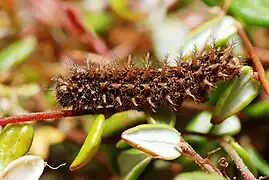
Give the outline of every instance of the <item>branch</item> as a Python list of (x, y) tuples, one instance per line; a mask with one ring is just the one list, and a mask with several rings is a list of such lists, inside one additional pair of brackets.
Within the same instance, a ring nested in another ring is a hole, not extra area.
[(248, 168), (244, 163), (242, 159), (238, 154), (233, 148), (231, 144), (226, 140), (225, 139), (221, 139), (220, 142), (220, 144), (223, 148), (228, 154), (232, 159), (241, 173), (244, 179), (245, 180), (256, 180), (255, 176), (252, 174)]
[(214, 110), (214, 106), (207, 104), (203, 104), (195, 103), (191, 101), (184, 101), (181, 106), (181, 108), (192, 109), (194, 110), (205, 111), (213, 112)]
[(266, 75), (263, 67), (258, 56), (257, 55), (252, 45), (243, 28), (241, 24), (242, 23), (237, 22), (236, 25), (238, 29), (238, 33), (241, 38), (248, 53), (254, 65), (257, 72), (258, 72), (258, 76), (261, 83), (264, 89), (268, 96), (269, 96), (269, 83), (268, 83)]
[(66, 117), (77, 116), (84, 115), (88, 113), (86, 111), (80, 112), (82, 111), (66, 110), (58, 110), (60, 111), (43, 112), (31, 113), (15, 116), (0, 118), (0, 125), (5, 125), (9, 123), (19, 123), (29, 121), (36, 121), (48, 119), (54, 119)]
[(216, 174), (217, 175), (222, 176), (222, 174), (219, 169), (215, 167), (213, 163), (212, 163), (210, 159), (206, 158), (205, 159), (200, 156), (186, 141), (182, 139), (179, 144), (180, 149), (181, 147), (181, 152), (183, 156), (188, 157), (192, 159), (204, 170), (210, 173)]

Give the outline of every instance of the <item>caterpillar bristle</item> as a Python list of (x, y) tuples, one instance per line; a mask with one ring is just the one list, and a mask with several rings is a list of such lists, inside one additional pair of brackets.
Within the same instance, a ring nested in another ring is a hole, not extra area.
[(153, 67), (148, 53), (143, 60), (145, 66), (141, 68), (135, 67), (131, 56), (128, 56), (127, 62), (125, 67), (119, 67), (113, 61), (104, 65), (91, 61), (87, 61), (86, 67), (82, 67), (69, 63), (72, 74), (68, 77), (56, 76), (52, 79), (56, 82), (56, 96), (58, 104), (64, 107), (70, 107), (75, 110), (82, 110), (86, 109), (94, 113), (101, 113), (111, 109), (114, 111), (135, 110), (144, 110), (148, 109), (154, 112), (159, 106), (163, 104), (169, 107), (174, 111), (178, 111), (183, 100), (188, 99), (197, 102), (205, 102), (207, 99), (207, 94), (216, 87), (216, 83), (220, 81), (227, 80), (240, 75), (242, 64), (239, 57), (233, 56), (231, 46), (226, 48), (211, 46), (208, 51), (204, 51), (199, 55), (196, 50), (189, 61), (182, 60), (181, 56), (176, 59), (176, 66), (169, 66), (167, 60), (163, 61), (159, 68)]

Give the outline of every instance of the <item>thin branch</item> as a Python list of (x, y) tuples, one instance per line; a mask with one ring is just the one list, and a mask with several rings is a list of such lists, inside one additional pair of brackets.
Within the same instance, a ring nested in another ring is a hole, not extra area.
[(200, 110), (205, 111), (213, 112), (214, 110), (214, 106), (207, 104), (195, 103), (191, 101), (184, 101), (181, 106), (181, 108), (192, 109), (202, 111)]
[(0, 125), (5, 125), (9, 123), (19, 123), (29, 121), (36, 121), (48, 119), (54, 119), (66, 117), (77, 116), (84, 115), (88, 113), (86, 112), (77, 111), (71, 110), (58, 110), (60, 111), (43, 112), (31, 113), (15, 116), (0, 118)]
[(215, 167), (213, 163), (212, 163), (210, 159), (206, 158), (205, 159), (200, 156), (186, 141), (182, 139), (179, 144), (180, 149), (181, 147), (181, 152), (183, 156), (188, 157), (194, 160), (204, 171), (215, 174), (221, 176), (222, 176), (222, 174), (219, 169)]
[(241, 38), (248, 53), (254, 65), (257, 72), (258, 72), (258, 76), (261, 83), (264, 89), (268, 96), (269, 96), (269, 83), (266, 76), (264, 69), (261, 63), (259, 58), (256, 53), (253, 46), (252, 45), (244, 30), (242, 25), (240, 24), (242, 23), (237, 22), (236, 25), (238, 29), (238, 33)]
[(256, 180), (255, 176), (252, 174), (248, 168), (244, 163), (242, 159), (234, 149), (231, 144), (227, 140), (223, 139), (221, 139), (220, 142), (220, 144), (223, 148), (228, 154), (232, 159), (236, 165), (238, 169), (241, 173), (244, 179), (245, 180)]

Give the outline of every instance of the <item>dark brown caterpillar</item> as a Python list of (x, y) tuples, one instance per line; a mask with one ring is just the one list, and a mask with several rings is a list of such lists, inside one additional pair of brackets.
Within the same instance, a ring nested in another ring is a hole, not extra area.
[(131, 110), (142, 110), (149, 109), (155, 111), (156, 108), (162, 104), (166, 105), (175, 111), (179, 110), (181, 104), (184, 99), (189, 99), (200, 102), (206, 101), (208, 93), (215, 86), (218, 81), (227, 80), (240, 75), (240, 70), (241, 66), (239, 58), (232, 55), (232, 46), (225, 48), (211, 48), (200, 55), (193, 54), (191, 60), (185, 61), (178, 59), (176, 67), (170, 67), (164, 62), (160, 68), (153, 68), (150, 64), (149, 57), (145, 58), (144, 68), (137, 68), (133, 66), (130, 58), (127, 67), (121, 68), (111, 64), (106, 66), (96, 65), (88, 63), (86, 67), (71, 66), (72, 75), (68, 77), (63, 77), (59, 76), (54, 78), (56, 81), (56, 97), (59, 104), (63, 107), (70, 107), (75, 110), (87, 110), (93, 113), (101, 113), (111, 109), (116, 111)]

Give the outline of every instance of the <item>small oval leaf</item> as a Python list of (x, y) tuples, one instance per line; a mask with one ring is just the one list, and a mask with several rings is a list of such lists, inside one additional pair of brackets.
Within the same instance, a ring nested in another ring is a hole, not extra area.
[(195, 30), (189, 34), (189, 35), (186, 39), (183, 47), (185, 47), (181, 50), (183, 56), (187, 56), (193, 52), (194, 46), (197, 46), (198, 49), (203, 48), (210, 45), (214, 42), (217, 45), (222, 45), (227, 43), (230, 38), (236, 34), (238, 30), (235, 23), (236, 22), (234, 18), (230, 16), (226, 16), (222, 17), (219, 17), (212, 20), (200, 26)]
[(246, 23), (250, 25), (259, 26), (263, 26), (268, 27), (269, 25), (269, 5), (268, 1), (264, 0), (254, 0), (256, 1), (250, 0), (234, 0), (231, 5), (229, 9), (229, 13), (230, 11), (232, 15), (238, 19), (242, 20)]
[(245, 112), (246, 112), (248, 116), (254, 117), (258, 118), (256, 117), (268, 116), (269, 114), (269, 101), (267, 100), (263, 100), (265, 101), (260, 101), (252, 104), (248, 106), (245, 110)]
[(4, 171), (2, 170), (12, 161), (26, 154), (30, 148), (31, 146), (34, 134), (34, 130), (31, 124), (8, 124), (3, 130), (0, 135), (0, 171)]
[(178, 145), (181, 139), (181, 136), (179, 132), (175, 129), (168, 125), (160, 124), (143, 124), (145, 125), (140, 125), (133, 128), (129, 129), (122, 133), (122, 139), (132, 146), (144, 152), (149, 154), (154, 157), (157, 158), (168, 160), (174, 159), (180, 156), (180, 149)]
[(212, 127), (213, 126), (210, 121), (211, 121), (212, 113), (205, 111), (202, 112), (195, 116), (193, 120), (187, 125), (186, 129), (191, 132), (206, 133), (208, 133)]
[(241, 129), (241, 123), (238, 117), (236, 116), (232, 116), (224, 120), (224, 121), (217, 125), (213, 125), (210, 121), (211, 121), (212, 113), (205, 111), (204, 111), (200, 113), (187, 125), (186, 129), (191, 132), (204, 133), (206, 133), (211, 132), (212, 134), (221, 135), (233, 135), (238, 133)]
[(146, 116), (144, 112), (140, 112), (133, 110), (129, 110), (131, 111), (125, 111), (117, 113), (106, 119), (104, 128), (103, 137), (107, 137), (121, 130), (123, 130), (130, 126), (143, 121), (146, 119)]
[(215, 117), (212, 122), (217, 124), (221, 122), (225, 119), (235, 114), (240, 111), (244, 108), (259, 94), (260, 88), (260, 83), (256, 80), (253, 77), (253, 72), (252, 68), (248, 66), (244, 66), (242, 69), (242, 73), (240, 77), (236, 78), (233, 79), (230, 83), (230, 84), (218, 101), (216, 107), (214, 114)]
[(37, 156), (30, 155), (26, 155), (15, 160), (8, 164), (8, 165), (0, 175), (0, 179), (3, 180), (13, 180), (17, 179), (30, 180), (38, 180), (42, 174), (45, 166), (45, 162), (44, 161), (41, 157)]
[(118, 158), (118, 163), (121, 174), (124, 178), (126, 180), (134, 180), (138, 178), (152, 159), (152, 157), (143, 152), (133, 148), (125, 151), (121, 152)]
[(167, 124), (173, 127), (175, 126), (176, 120), (176, 114), (167, 107), (162, 105), (156, 108), (156, 113), (148, 113), (147, 115), (147, 119), (148, 123), (153, 124)]
[(0, 51), (0, 72), (4, 72), (6, 71), (14, 65), (15, 65), (22, 62), (23, 61), (33, 52), (35, 48), (37, 43), (35, 37), (29, 36), (22, 40), (10, 45), (10, 46)]
[(240, 156), (243, 160), (246, 165), (252, 173), (256, 176), (257, 174), (257, 169), (249, 154), (248, 153), (241, 145), (234, 141), (232, 141), (231, 144), (232, 146)]
[(212, 134), (221, 135), (234, 135), (240, 132), (241, 128), (241, 124), (240, 120), (237, 116), (233, 115), (235, 116), (232, 116), (224, 120), (221, 124), (215, 125), (214, 124), (212, 131), (211, 129)]
[(92, 157), (98, 150), (101, 142), (102, 134), (104, 127), (104, 123), (105, 119), (104, 115), (98, 115), (97, 117), (92, 124), (92, 126), (81, 149), (79, 153), (69, 168), (71, 171), (79, 169), (86, 165)]
[(122, 140), (119, 140), (116, 145), (117, 148), (121, 148), (122, 149), (131, 147), (129, 144)]
[(245, 148), (251, 158), (251, 159), (253, 163), (259, 171), (260, 172), (264, 175), (268, 175), (269, 173), (269, 163), (264, 160), (262, 156), (252, 147), (247, 147)]

